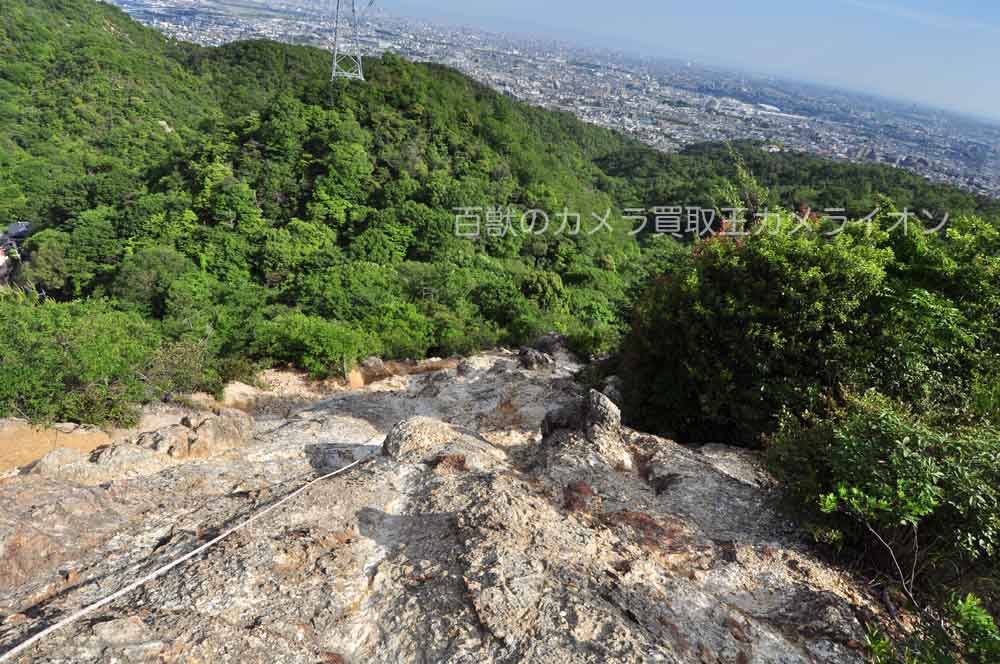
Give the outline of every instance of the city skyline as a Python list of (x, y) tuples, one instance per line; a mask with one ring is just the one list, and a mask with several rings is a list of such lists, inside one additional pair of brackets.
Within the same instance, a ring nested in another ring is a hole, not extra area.
[[(930, 0), (891, 2), (868, 0), (839, 0), (827, 3), (793, 3), (787, 0), (771, 0), (748, 7), (734, 0), (704, 0), (695, 12), (686, 3), (633, 0), (615, 5), (615, 14), (607, 16), (607, 4), (554, 0), (541, 6), (519, 0), (498, 5), (476, 1), (438, 0), (422, 4), (407, 0), (383, 0), (377, 5), (389, 11), (456, 24), (464, 23), (507, 32), (542, 35), (593, 47), (617, 49), (633, 55), (694, 60), (702, 64), (795, 81), (830, 86), (958, 113), (1000, 125), (1000, 86), (983, 83), (995, 77), (990, 63), (1000, 60), (1000, 7), (986, 7), (964, 0), (947, 4)], [(664, 24), (672, 26), (660, 44), (650, 38), (651, 32), (662, 34)], [(706, 39), (704, 25), (712, 25), (712, 39)]]

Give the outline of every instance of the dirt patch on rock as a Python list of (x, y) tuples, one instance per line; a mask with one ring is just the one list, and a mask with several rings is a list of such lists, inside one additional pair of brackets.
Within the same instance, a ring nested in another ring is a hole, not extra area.
[(0, 421), (0, 472), (12, 470), (36, 461), (57, 449), (71, 449), (87, 453), (111, 442), (111, 435), (99, 429), (69, 425), (63, 427), (46, 429), (33, 426), (27, 422), (16, 420)]

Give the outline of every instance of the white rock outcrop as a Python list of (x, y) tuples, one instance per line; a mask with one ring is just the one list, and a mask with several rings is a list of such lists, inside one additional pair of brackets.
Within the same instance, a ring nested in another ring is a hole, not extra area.
[(166, 432), (162, 444), (129, 443), (131, 449), (166, 461), (160, 469), (136, 475), (123, 466), (102, 476), (101, 486), (79, 486), (96, 461), (67, 454), (47, 459), (33, 474), (0, 481), (0, 557), (11, 572), (0, 576), (0, 648), (5, 649), (62, 615), (86, 605), (184, 553), (313, 478), (363, 455), (374, 455), (365, 465), (314, 487), (284, 508), (84, 621), (51, 635), (21, 659), (25, 662), (387, 663), (406, 662), (635, 662), (746, 664), (861, 663), (864, 623), (883, 620), (877, 604), (850, 574), (822, 562), (774, 506), (773, 487), (753, 454), (715, 446), (694, 450), (622, 427), (619, 408), (600, 392), (584, 390), (571, 379), (576, 366), (552, 347), (554, 365), (519, 362), (517, 354), (489, 353), (440, 372), (393, 378), (392, 386), (376, 384), (311, 405), (285, 420), (258, 422), (252, 438), (234, 422), (212, 424), (211, 443), (191, 454), (192, 438), (207, 435), (206, 423), (187, 422), (186, 432)]

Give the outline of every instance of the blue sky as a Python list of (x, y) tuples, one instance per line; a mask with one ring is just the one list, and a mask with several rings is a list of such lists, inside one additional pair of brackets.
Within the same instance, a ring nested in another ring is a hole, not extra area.
[(586, 0), (509, 0), (501, 3), (482, 0), (381, 0), (381, 6), (390, 11), (488, 28), (548, 35), (569, 41), (655, 55), (693, 58), (707, 63), (835, 85), (1000, 119), (1000, 4), (994, 0), (743, 0), (619, 0), (611, 3)]

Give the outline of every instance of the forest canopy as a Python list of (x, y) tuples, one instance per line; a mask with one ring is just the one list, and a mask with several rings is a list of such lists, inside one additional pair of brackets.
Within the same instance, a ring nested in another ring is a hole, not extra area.
[[(14, 282), (26, 292), (8, 294), (2, 303), (26, 335), (43, 334), (51, 320), (93, 307), (95, 326), (117, 311), (148, 328), (151, 352), (177, 343), (198, 347), (184, 381), (212, 388), (263, 361), (293, 364), (319, 376), (341, 372), (366, 355), (405, 358), (466, 353), (498, 344), (519, 345), (548, 330), (561, 331), (585, 357), (615, 352), (628, 327), (634, 300), (696, 237), (663, 235), (657, 215), (664, 206), (698, 206), (715, 212), (742, 199), (750, 172), (767, 192), (747, 204), (793, 210), (841, 207), (860, 214), (883, 197), (939, 213), (996, 215), (996, 205), (895, 169), (835, 164), (798, 155), (768, 155), (750, 144), (692, 147), (679, 154), (662, 154), (616, 133), (511, 100), (446, 67), (406, 62), (391, 53), (367, 63), (368, 82), (329, 81), (329, 54), (317, 49), (260, 41), (205, 48), (164, 38), (108, 4), (81, 0), (7, 1), (0, 24), (0, 226), (23, 220), (32, 225)], [(66, 374), (61, 389), (39, 396), (27, 382), (0, 399), (0, 413), (38, 418), (121, 419), (128, 408), (81, 410), (70, 395), (91, 389), (89, 379)], [(31, 346), (11, 335), (0, 341), (5, 362), (23, 359)], [(156, 398), (157, 388), (124, 392), (136, 400)]]

